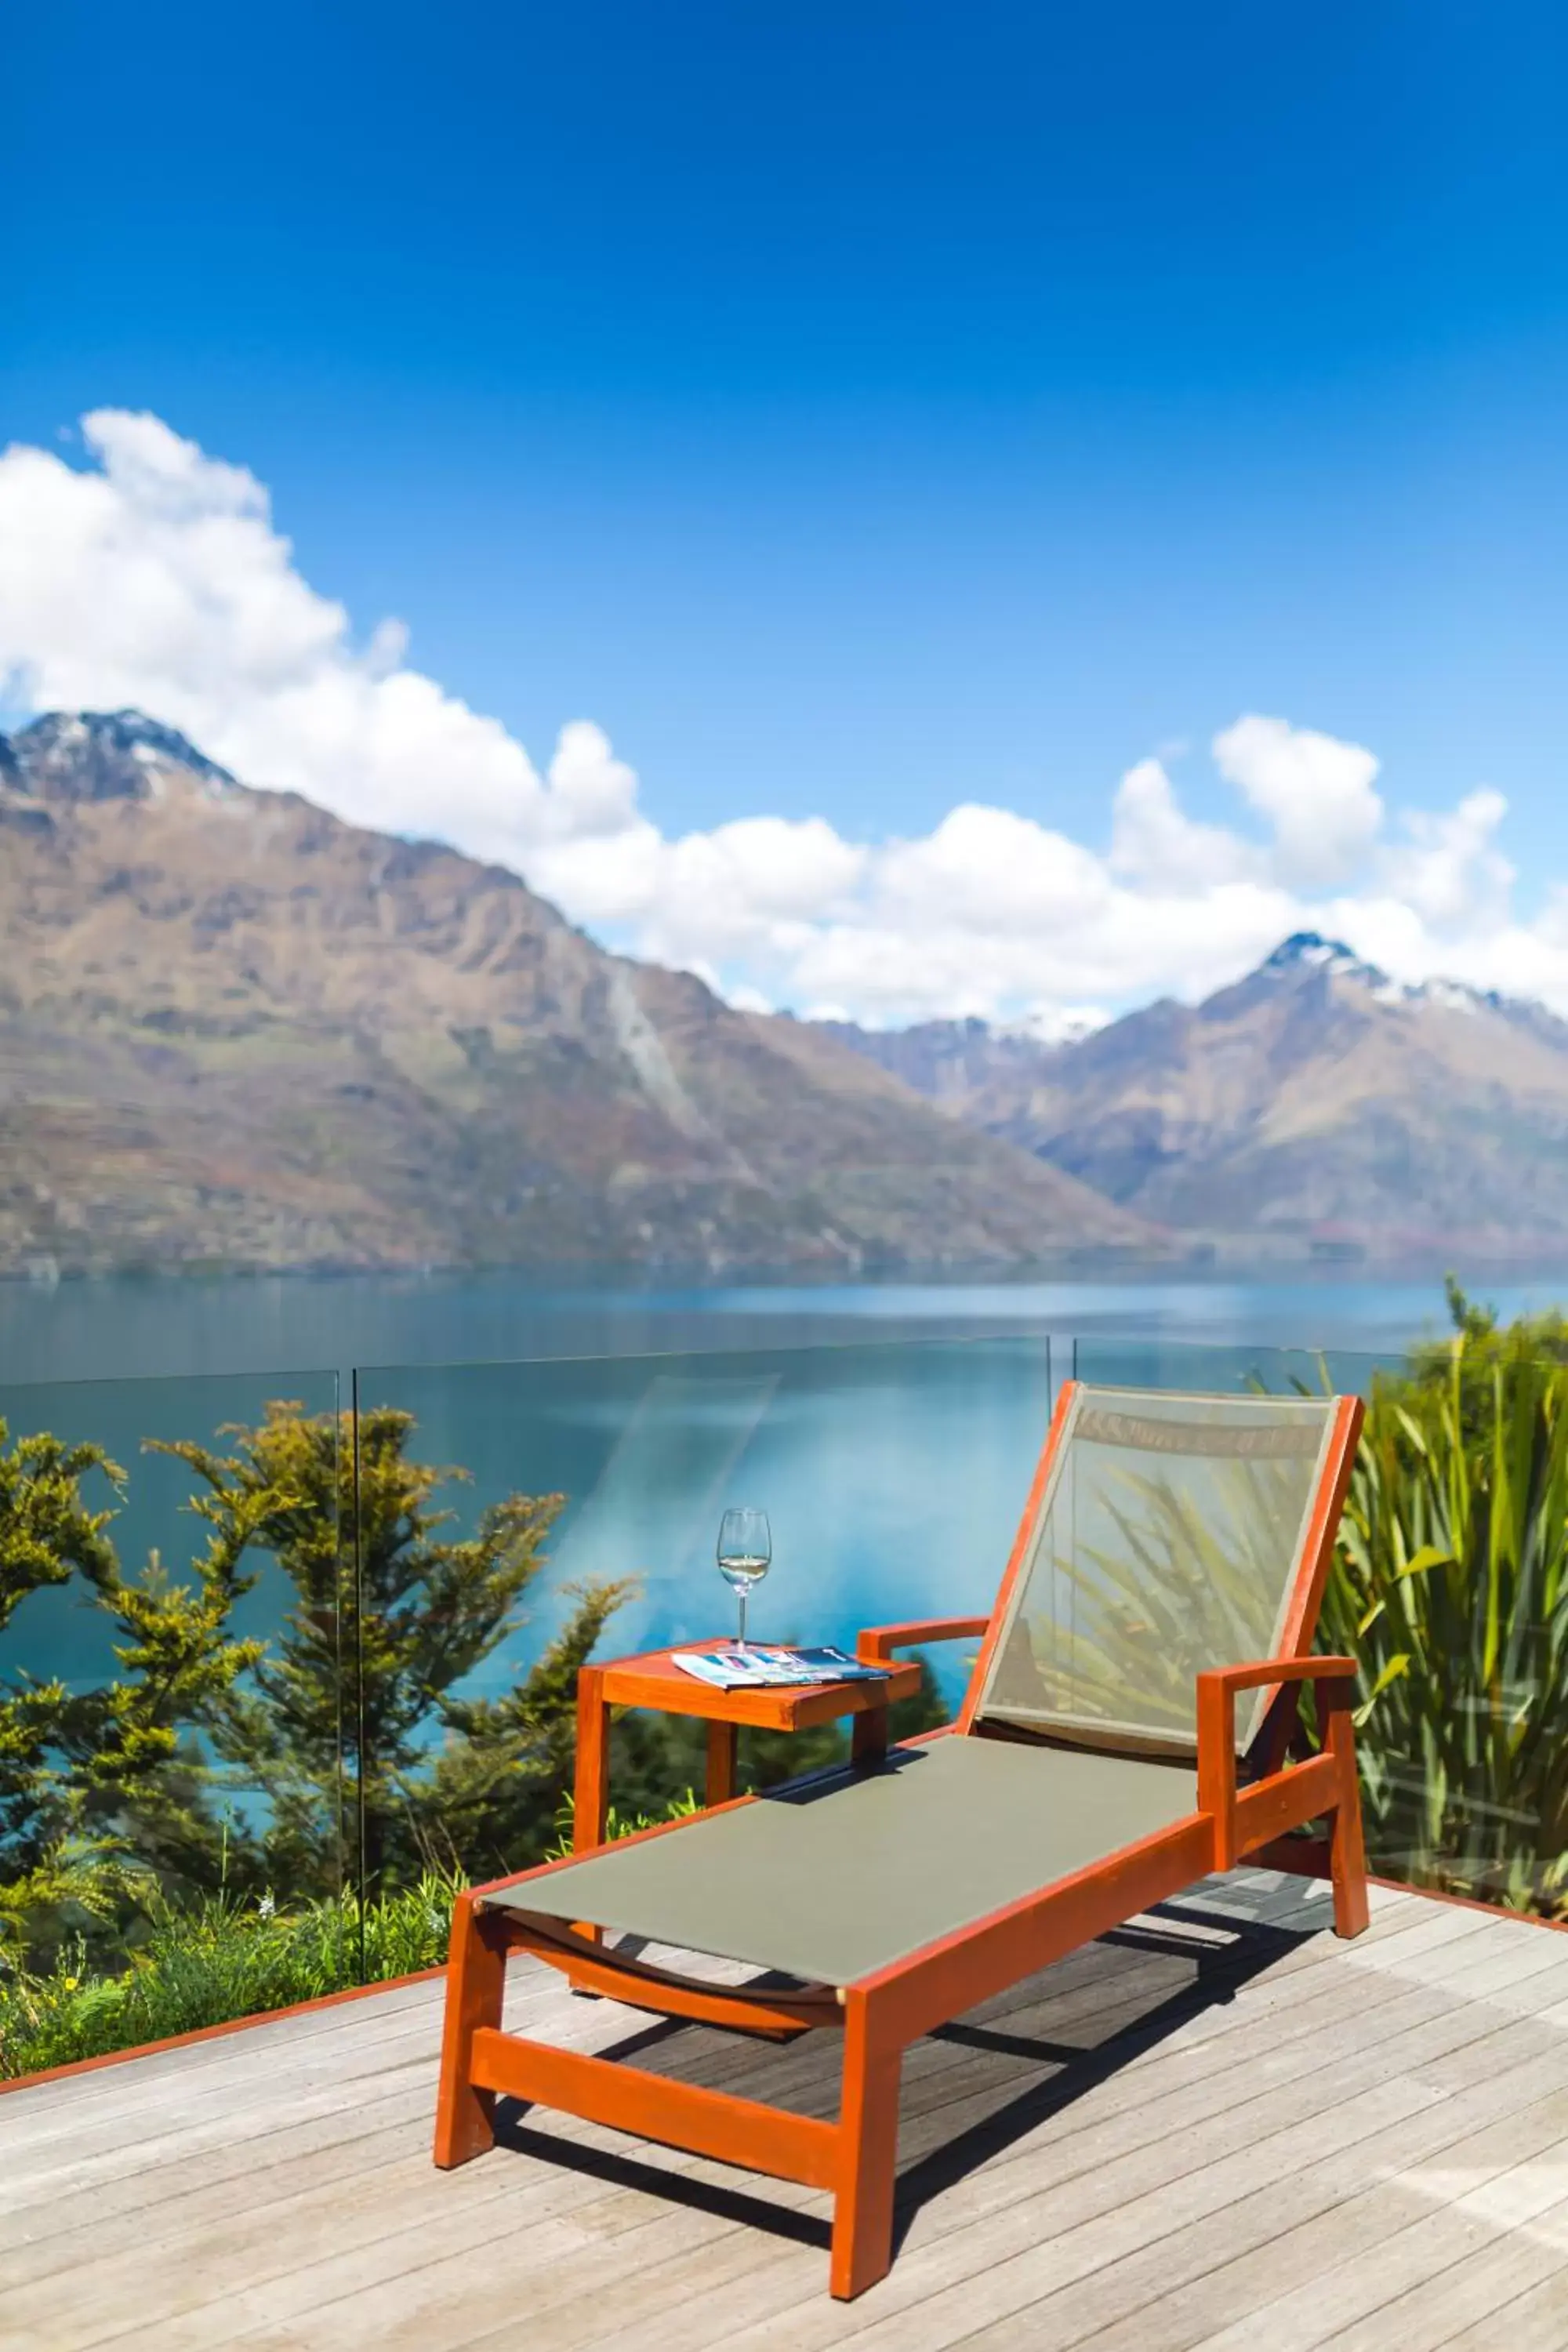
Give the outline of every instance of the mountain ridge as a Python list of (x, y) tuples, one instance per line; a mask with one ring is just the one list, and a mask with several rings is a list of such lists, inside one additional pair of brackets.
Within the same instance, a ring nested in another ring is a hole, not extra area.
[(1460, 1248), (1501, 1258), (1527, 1256), (1568, 1242), (1568, 1025), (1543, 1005), (1448, 981), (1400, 984), (1341, 942), (1300, 931), (1250, 972), (1193, 1006), (1163, 997), (1075, 1041), (1049, 1046), (966, 1021), (878, 1034), (837, 1023), (835, 1036), (922, 1093), (947, 1114), (1026, 1149), (1214, 1255), (1418, 1255)]
[(1011, 1145), (954, 1126), (840, 1044), (799, 1025), (728, 1008), (698, 979), (604, 951), (508, 869), (348, 824), (294, 793), (251, 789), (155, 719), (122, 712), (47, 714), (0, 744), (0, 917), (10, 950), (0, 982), (0, 1270), (633, 1263), (710, 1268), (1013, 1265), (1165, 1248), (1158, 1230)]

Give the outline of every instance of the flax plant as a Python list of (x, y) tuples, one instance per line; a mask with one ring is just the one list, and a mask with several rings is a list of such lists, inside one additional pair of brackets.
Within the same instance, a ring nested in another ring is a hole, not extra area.
[(1352, 1653), (1360, 1662), (1359, 1749), (1369, 1844), (1376, 1866), (1407, 1880), (1555, 1916), (1568, 1912), (1568, 1366), (1530, 1352), (1530, 1326), (1502, 1334), (1458, 1300), (1458, 1334), (1445, 1361), (1429, 1353), (1408, 1376), (1380, 1376), (1374, 1384), (1324, 1607), (1319, 1646)]

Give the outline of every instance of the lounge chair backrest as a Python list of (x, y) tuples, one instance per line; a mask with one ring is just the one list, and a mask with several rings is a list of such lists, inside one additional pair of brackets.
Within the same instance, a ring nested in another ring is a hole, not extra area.
[[(1155, 1754), (1188, 1757), (1195, 1751), (1195, 1675), (1202, 1668), (1293, 1654), (1311, 1643), (1329, 1513), (1337, 1502), (1356, 1409), (1337, 1397), (1189, 1394), (1073, 1385), (1058, 1407), (994, 1628), (982, 1656), (972, 1722)], [(1250, 1746), (1271, 1693), (1260, 1690), (1237, 1709), (1237, 1751)]]

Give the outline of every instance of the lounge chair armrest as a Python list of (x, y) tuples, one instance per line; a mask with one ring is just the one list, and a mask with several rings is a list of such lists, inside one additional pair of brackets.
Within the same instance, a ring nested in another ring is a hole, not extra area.
[[(1201, 1722), (1205, 1708), (1205, 1687), (1231, 1694), (1268, 1685), (1281, 1686), (1248, 1756), (1253, 1770), (1274, 1771), (1284, 1760), (1297, 1729), (1300, 1689), (1304, 1683), (1347, 1685), (1357, 1672), (1355, 1660), (1342, 1656), (1310, 1654), (1300, 1657), (1250, 1662), (1206, 1671), (1198, 1675), (1198, 1710)], [(1331, 1707), (1346, 1703), (1348, 1691), (1334, 1698), (1325, 1690), (1323, 1704)], [(1222, 1745), (1233, 1742), (1228, 1725), (1222, 1736)]]
[(1228, 1687), (1232, 1693), (1267, 1685), (1353, 1678), (1358, 1669), (1355, 1659), (1338, 1655), (1309, 1655), (1302, 1657), (1250, 1662), (1202, 1672), (1197, 1677), (1200, 1695), (1205, 1685)]
[[(1347, 1709), (1358, 1664), (1354, 1659), (1338, 1655), (1312, 1655), (1253, 1662), (1200, 1672), (1196, 1678), (1198, 1803), (1200, 1810), (1212, 1815), (1215, 1823), (1215, 1867), (1232, 1867), (1237, 1853), (1237, 1780), (1234, 1705), (1237, 1692), (1272, 1685), (1298, 1685), (1307, 1682), (1326, 1685), (1324, 1701), (1348, 1729)], [(1319, 1773), (1325, 1759), (1318, 1758), (1306, 1763), (1288, 1764), (1254, 1787), (1283, 1788), (1294, 1774)]]
[(914, 1621), (862, 1630), (857, 1637), (856, 1655), (864, 1664), (889, 1664), (897, 1649), (941, 1640), (984, 1636), (992, 1622), (988, 1615)]
[[(1217, 1797), (1227, 1784), (1234, 1797), (1236, 1782), (1235, 1702), (1237, 1693), (1270, 1685), (1298, 1685), (1306, 1682), (1345, 1685), (1358, 1673), (1355, 1659), (1339, 1655), (1309, 1655), (1300, 1657), (1248, 1662), (1200, 1672), (1196, 1677), (1197, 1737), (1200, 1793), (1207, 1784)], [(1349, 1693), (1341, 1693), (1332, 1703), (1345, 1704)]]

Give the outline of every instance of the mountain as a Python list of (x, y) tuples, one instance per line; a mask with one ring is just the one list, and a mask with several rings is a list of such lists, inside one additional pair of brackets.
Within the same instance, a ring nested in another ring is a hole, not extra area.
[(606, 954), (510, 874), (450, 851), (353, 828), (292, 794), (248, 789), (167, 727), (126, 712), (46, 716), (0, 747), (0, 1271), (40, 1262), (69, 1272), (135, 1265), (249, 1267), (637, 1262), (712, 1267), (1009, 1264), (1161, 1244), (1147, 1223), (1014, 1146), (957, 1125), (811, 1025), (732, 1012), (696, 979)]
[(1568, 1242), (1568, 1026), (1542, 1007), (1444, 982), (1403, 987), (1338, 943), (1306, 932), (1288, 940), (1253, 974), (1194, 1007), (1163, 999), (1074, 1042), (1052, 1048), (971, 1022), (929, 1024), (889, 1038), (836, 1024), (836, 1038), (898, 1074), (953, 1117), (1026, 1150), (1117, 1202), (1222, 1255), (1533, 1255)]
[(938, 1106), (962, 1118), (968, 1116), (971, 1105), (993, 1086), (1027, 1087), (1056, 1057), (1058, 1045), (1019, 1030), (994, 1026), (977, 1017), (930, 1020), (901, 1030), (870, 1031), (848, 1022), (831, 1020), (816, 1025)]

